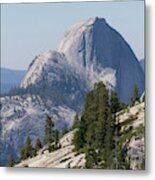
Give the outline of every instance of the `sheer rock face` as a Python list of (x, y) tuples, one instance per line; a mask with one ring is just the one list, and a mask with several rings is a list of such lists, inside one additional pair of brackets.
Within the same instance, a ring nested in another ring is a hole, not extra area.
[[(3, 135), (1, 141), (3, 152), (3, 161), (7, 162), (7, 157), (12, 151), (14, 155), (18, 155), (24, 143), (26, 136), (30, 136), (35, 140), (38, 135), (41, 139), (43, 132), (38, 131), (36, 127), (43, 129), (43, 127), (46, 115), (52, 115), (56, 122), (56, 125), (60, 130), (64, 127), (71, 126), (74, 114), (81, 111), (86, 93), (91, 90), (95, 82), (102, 81), (106, 84), (107, 87), (117, 91), (122, 102), (130, 102), (131, 91), (134, 85), (137, 84), (141, 94), (144, 89), (144, 74), (132, 50), (119, 33), (109, 26), (105, 20), (101, 18), (93, 18), (86, 21), (75, 24), (67, 31), (58, 48), (57, 51), (49, 51), (35, 57), (35, 58), (30, 65), (28, 70), (20, 86), (22, 88), (26, 89), (31, 86), (35, 86), (39, 90), (44, 92), (41, 93), (46, 95), (46, 89), (48, 89), (52, 95), (52, 100), (46, 100), (40, 98), (39, 102), (43, 105), (39, 105), (37, 98), (33, 98), (33, 102), (28, 100), (28, 104), (26, 107), (27, 99), (33, 95), (27, 95), (26, 99), (19, 95), (18, 98), (18, 102), (14, 101), (16, 97), (3, 97), (1, 100), (1, 122)], [(14, 110), (17, 106), (20, 112), (18, 118), (18, 111)], [(45, 113), (40, 109), (45, 109)], [(34, 111), (30, 111), (31, 107)], [(11, 125), (16, 123), (16, 125)]]
[(141, 94), (144, 89), (144, 75), (139, 63), (130, 47), (120, 34), (115, 30), (108, 25), (105, 19), (99, 18), (93, 18), (83, 22), (79, 23), (75, 25), (66, 33), (64, 38), (61, 42), (59, 46), (58, 51), (64, 53), (68, 62), (73, 66), (76, 72), (78, 72), (89, 80), (91, 88), (95, 82), (101, 80), (106, 84), (111, 87), (115, 89), (118, 93), (120, 98), (123, 102), (129, 102), (132, 88), (133, 88), (134, 84), (137, 84)]

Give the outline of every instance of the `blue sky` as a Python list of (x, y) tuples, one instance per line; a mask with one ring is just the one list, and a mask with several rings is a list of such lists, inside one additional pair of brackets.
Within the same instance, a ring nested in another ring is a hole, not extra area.
[(50, 49), (56, 49), (65, 31), (73, 24), (81, 20), (85, 20), (91, 17), (104, 17), (108, 23), (120, 33), (130, 45), (139, 60), (144, 57), (144, 1), (126, 1), (124, 2), (95, 2), (61, 3), (52, 3), (30, 4), (3, 4), (1, 8), (1, 66), (13, 69), (26, 69), (35, 56), (41, 53)]

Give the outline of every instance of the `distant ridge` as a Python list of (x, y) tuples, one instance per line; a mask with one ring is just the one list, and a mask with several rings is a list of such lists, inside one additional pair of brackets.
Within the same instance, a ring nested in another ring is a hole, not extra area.
[(6, 68), (1, 67), (0, 70), (1, 79), (0, 82), (1, 82), (0, 85), (1, 83), (0, 90), (1, 94), (9, 92), (10, 89), (14, 87), (19, 85), (23, 78), (26, 72), (25, 70), (17, 70)]

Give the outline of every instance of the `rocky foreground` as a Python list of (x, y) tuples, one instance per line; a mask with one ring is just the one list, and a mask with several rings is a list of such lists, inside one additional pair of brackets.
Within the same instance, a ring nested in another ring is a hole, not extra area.
[(20, 164), (16, 165), (16, 167), (35, 167), (60, 168), (80, 168), (84, 167), (85, 163), (85, 155), (83, 154), (77, 154), (77, 153), (73, 151), (74, 147), (74, 145), (72, 145), (73, 133), (74, 135), (75, 130), (68, 133), (61, 138), (60, 141), (61, 148), (51, 153), (49, 153), (49, 151), (44, 148), (38, 152), (38, 154), (36, 157), (22, 161)]
[[(130, 169), (143, 169), (144, 161), (145, 157), (144, 138), (144, 114), (145, 104), (143, 103), (138, 103), (133, 107), (128, 108), (124, 110), (123, 110), (116, 114), (117, 118), (116, 119), (116, 125), (120, 125), (119, 134), (117, 141), (123, 146), (121, 147), (127, 150), (127, 152), (128, 157), (130, 164)], [(61, 148), (55, 151), (50, 153), (46, 148), (41, 149), (36, 157), (28, 159), (23, 161), (19, 164), (16, 165), (16, 167), (39, 167), (60, 168), (84, 168), (86, 160), (85, 159), (85, 154), (81, 154), (74, 152), (74, 146), (72, 143), (73, 136), (76, 130), (73, 130), (68, 133), (61, 138), (59, 142), (61, 146)]]

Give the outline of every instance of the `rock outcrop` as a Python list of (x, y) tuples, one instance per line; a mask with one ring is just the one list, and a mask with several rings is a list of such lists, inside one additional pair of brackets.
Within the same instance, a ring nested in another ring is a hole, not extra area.
[(122, 112), (117, 113), (117, 124), (119, 124), (120, 128), (120, 132), (121, 136), (118, 140), (122, 146), (127, 152), (127, 157), (130, 164), (130, 168), (133, 169), (142, 169), (145, 164), (145, 119), (144, 115), (145, 105), (142, 101), (142, 103), (138, 103), (134, 106), (125, 110), (121, 111)]
[(39, 167), (58, 168), (83, 168), (85, 164), (85, 154), (77, 154), (77, 153), (73, 151), (74, 147), (74, 145), (72, 145), (72, 141), (75, 130), (73, 131), (72, 131), (63, 136), (60, 140), (60, 144), (61, 148), (53, 152), (49, 153), (48, 150), (42, 149), (39, 151), (37, 156), (33, 158), (23, 161), (19, 164), (15, 166), (17, 167)]

